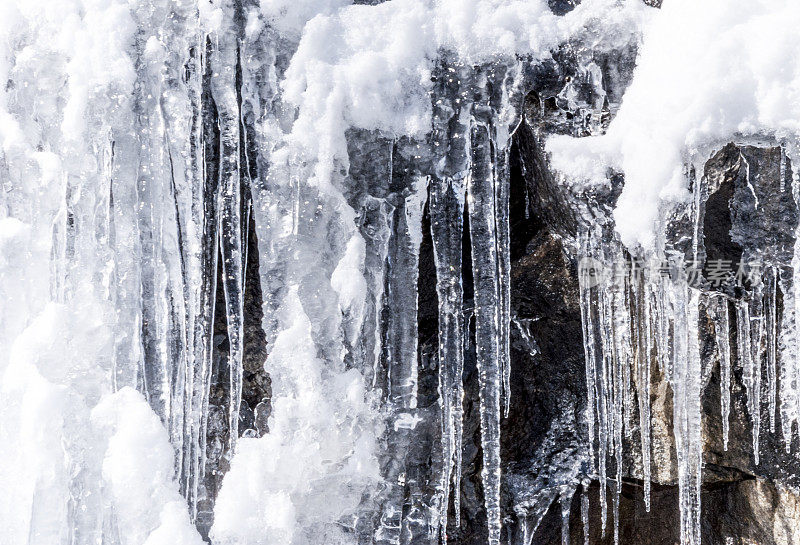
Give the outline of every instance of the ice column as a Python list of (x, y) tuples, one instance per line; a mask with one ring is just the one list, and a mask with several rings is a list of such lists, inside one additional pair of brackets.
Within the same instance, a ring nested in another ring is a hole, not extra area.
[(233, 450), (239, 435), (238, 428), (242, 389), (243, 361), (243, 329), (244, 273), (241, 204), (242, 194), (240, 164), (240, 114), (236, 87), (237, 83), (236, 73), (238, 64), (238, 31), (234, 24), (234, 6), (231, 1), (223, 2), (223, 25), (218, 32), (211, 35), (212, 45), (208, 61), (213, 74), (211, 81), (211, 91), (218, 113), (220, 137), (217, 206), (219, 214), (217, 234), (221, 259), (223, 285), (225, 297), (227, 328), (230, 347), (229, 362), (230, 372), (230, 404), (228, 408), (229, 448)]
[(501, 277), (504, 271), (498, 256), (509, 249), (497, 246), (504, 241), (498, 237), (498, 223), (507, 219), (508, 202), (497, 201), (504, 194), (496, 185), (507, 182), (498, 178), (496, 154), (504, 151), (506, 143), (497, 139), (495, 116), (490, 104), (489, 87), (486, 74), (478, 73), (476, 86), (485, 96), (474, 104), (471, 130), (471, 167), (467, 182), (468, 207), (475, 297), (476, 350), (480, 389), (481, 435), (483, 454), (482, 478), (489, 531), (489, 545), (499, 544), (501, 528), (500, 508), (500, 432), (503, 362), (505, 357), (501, 330), (502, 312), (501, 284), (508, 282), (508, 278)]
[(468, 76), (463, 65), (449, 65), (443, 63), (439, 68), (434, 106), (434, 121), (432, 138), (436, 168), (430, 182), (430, 205), (431, 229), (437, 278), (437, 292), (439, 308), (438, 347), (440, 371), (440, 396), (442, 411), (442, 433), (443, 465), (441, 489), (440, 532), (445, 536), (451, 486), (453, 491), (454, 510), (457, 521), (460, 516), (460, 479), (462, 455), (463, 408), (463, 361), (464, 335), (462, 269), (462, 246), (465, 185), (469, 164), (468, 105), (464, 91)]

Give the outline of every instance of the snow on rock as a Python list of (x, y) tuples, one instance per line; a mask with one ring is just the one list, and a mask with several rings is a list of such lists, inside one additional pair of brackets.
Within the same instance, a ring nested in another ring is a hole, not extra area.
[(778, 141), (793, 140), (800, 135), (800, 47), (795, 36), (800, 17), (800, 4), (780, 0), (739, 1), (715, 0), (700, 3), (689, 0), (669, 0), (645, 29), (643, 42), (632, 82), (624, 97), (620, 110), (604, 136), (576, 140), (562, 136), (553, 137), (548, 143), (554, 166), (570, 177), (603, 182), (606, 166), (624, 171), (626, 182), (614, 215), (618, 232), (628, 246), (653, 247), (662, 212), (669, 203), (686, 202), (690, 197), (683, 166), (697, 155), (735, 139), (768, 138)]
[(294, 125), (293, 135), (318, 152), (323, 166), (329, 168), (334, 157), (347, 159), (342, 136), (345, 129), (351, 127), (379, 130), (389, 136), (424, 136), (431, 128), (431, 71), (440, 51), (449, 49), (467, 62), (478, 64), (496, 61), (513, 63), (518, 55), (541, 59), (548, 57), (552, 49), (569, 40), (578, 40), (584, 48), (610, 49), (635, 40), (640, 28), (653, 10), (638, 0), (588, 0), (564, 17), (555, 16), (544, 1), (488, 0), (453, 1), (394, 0), (375, 6), (348, 6), (331, 15), (320, 15), (308, 22), (282, 85), (287, 100), (299, 107), (299, 116)]

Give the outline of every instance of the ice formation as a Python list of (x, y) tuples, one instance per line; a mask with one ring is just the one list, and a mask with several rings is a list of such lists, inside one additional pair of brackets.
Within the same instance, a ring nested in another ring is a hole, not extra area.
[[(723, 385), (722, 410), (726, 449), (732, 366), (742, 365), (753, 427), (753, 454), (758, 464), (762, 395), (766, 392), (770, 433), (780, 422), (788, 449), (800, 417), (800, 344), (796, 322), (800, 301), (800, 236), (791, 263), (771, 263), (746, 300), (707, 295), (686, 278), (635, 272), (642, 259), (669, 258), (677, 271), (698, 254), (703, 204), (709, 193), (701, 168), (715, 146), (764, 138), (782, 146), (781, 187), (800, 201), (798, 176), (791, 167), (800, 120), (795, 57), (800, 8), (777, 0), (747, 2), (670, 0), (657, 17), (639, 0), (587, 0), (560, 17), (543, 0), (392, 0), (374, 5), (351, 5), (343, 0), (10, 0), (0, 3), (0, 298), (0, 439), (2, 544), (196, 545), (206, 538), (217, 544), (419, 544), (446, 541), (448, 524), (458, 526), (463, 439), (465, 351), (474, 350), (479, 374), (481, 474), (489, 544), (502, 541), (500, 427), (511, 406), (510, 312), (509, 148), (533, 68), (564, 42), (581, 51), (608, 51), (635, 42), (647, 27), (639, 65), (617, 116), (604, 136), (550, 139), (552, 158), (568, 183), (606, 183), (608, 166), (625, 173), (625, 184), (612, 221), (582, 230), (578, 246), (584, 262), (626, 262), (632, 266), (620, 277), (583, 277), (580, 290), (588, 396), (587, 422), (592, 477), (599, 480), (603, 529), (610, 508), (617, 543), (624, 440), (637, 427), (647, 509), (651, 468), (650, 385), (656, 367), (672, 385), (683, 544), (699, 544), (702, 455), (700, 324), (703, 313), (711, 314)], [(421, 241), (432, 237), (438, 301), (439, 466), (431, 469), (409, 455), (429, 414), (418, 406), (417, 290)], [(664, 235), (672, 215), (686, 208), (693, 222), (693, 248), (678, 256)], [(576, 484), (558, 490), (566, 544)], [(244, 399), (245, 382), (269, 374), (260, 399)], [(249, 324), (245, 304), (257, 288), (263, 321)], [(254, 329), (264, 336), (265, 356), (248, 354), (246, 344)], [(584, 540), (589, 543), (589, 500), (583, 483), (580, 499)], [(473, 308), (466, 308), (462, 269), (474, 279)], [(587, 60), (585, 78), (602, 92), (600, 68)], [(754, 210), (761, 199), (743, 154)], [(694, 165), (695, 179), (690, 193), (686, 165)], [(572, 105), (577, 91), (569, 87), (562, 98)], [(743, 42), (746, 58), (730, 53)]]

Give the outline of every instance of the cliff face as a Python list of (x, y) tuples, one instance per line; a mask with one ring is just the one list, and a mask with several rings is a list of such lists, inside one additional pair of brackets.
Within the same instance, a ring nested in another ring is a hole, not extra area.
[[(634, 71), (636, 48), (630, 47), (591, 55), (567, 45), (553, 52), (552, 60), (536, 65), (526, 79), (522, 121), (512, 137), (509, 155), (509, 192), (511, 320), (511, 400), (508, 414), (501, 421), (503, 541), (515, 544), (613, 543), (617, 524), (620, 543), (673, 544), (681, 541), (680, 465), (675, 441), (673, 384), (655, 351), (650, 354), (649, 387), (642, 389), (639, 357), (628, 380), (630, 401), (622, 400), (621, 450), (606, 457), (605, 507), (600, 497), (598, 429), (590, 440), (587, 421), (598, 417), (587, 408), (586, 304), (599, 304), (597, 299), (581, 300), (579, 263), (587, 254), (581, 238), (598, 227), (602, 235), (595, 243), (617, 248), (612, 211), (625, 182), (623, 175), (610, 171), (605, 185), (579, 186), (569, 184), (552, 169), (544, 143), (552, 134), (585, 137), (602, 133), (615, 114)], [(771, 328), (781, 321), (784, 299), (780, 278), (791, 274), (798, 214), (792, 190), (792, 166), (781, 147), (771, 142), (723, 143), (686, 167), (696, 200), (676, 207), (664, 225), (664, 247), (699, 269), (691, 285), (700, 292), (699, 328), (702, 460), (700, 528), (703, 544), (800, 544), (800, 468), (793, 441), (791, 452), (785, 448), (780, 411), (788, 410), (773, 399), (781, 381), (779, 340), (768, 332), (756, 335), (755, 345), (741, 344), (737, 316), (742, 303), (764, 297), (765, 286), (772, 288), (775, 317), (760, 316)], [(438, 467), (442, 460), (438, 342), (439, 324), (435, 254), (431, 232), (430, 200), (423, 207), (417, 286), (418, 383), (416, 416), (420, 419), (413, 437), (387, 448), (386, 458), (407, 483), (397, 491), (400, 503), (436, 509)], [(466, 314), (468, 338), (464, 358), (464, 433), (458, 515), (451, 495), (447, 536), (450, 542), (479, 545), (487, 541), (480, 420), (479, 376), (474, 345), (475, 321)], [(368, 176), (386, 157), (386, 145), (368, 133), (350, 132), (351, 177)], [(468, 219), (466, 211), (461, 260), (465, 310), (475, 307)], [(254, 383), (245, 382), (243, 397), (268, 400), (269, 382), (254, 366)], [(368, 190), (370, 198), (387, 199), (396, 207), (403, 188), (376, 184)], [(763, 268), (743, 281), (735, 276), (741, 263), (754, 263)], [(645, 448), (642, 442), (642, 402), (648, 406), (650, 435)], [(554, 13), (565, 14), (575, 7), (572, 2), (550, 2)], [(261, 323), (261, 307), (245, 301), (255, 314), (244, 323)], [(755, 350), (756, 365), (742, 362), (741, 349)], [(727, 337), (729, 364), (717, 343)], [(644, 472), (643, 447), (648, 450), (650, 471)], [(649, 511), (645, 502), (645, 479), (649, 480)], [(754, 365), (761, 379), (754, 394)], [(397, 161), (394, 174), (410, 168)], [(621, 249), (625, 260), (635, 258)]]

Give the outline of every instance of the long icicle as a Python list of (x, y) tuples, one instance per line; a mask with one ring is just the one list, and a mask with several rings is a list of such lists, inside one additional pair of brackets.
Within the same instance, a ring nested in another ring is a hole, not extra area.
[(456, 68), (445, 66), (440, 67), (440, 101), (434, 105), (435, 116), (433, 137), (435, 150), (441, 155), (430, 189), (430, 207), (431, 231), (436, 269), (439, 319), (438, 336), (440, 391), (442, 422), (443, 467), (441, 484), (440, 531), (442, 542), (446, 542), (447, 516), (452, 485), (454, 497), (456, 521), (460, 520), (460, 476), (463, 424), (463, 361), (464, 338), (462, 266), (462, 247), (465, 181), (467, 175), (469, 138), (466, 125), (462, 122), (459, 104), (463, 104)]
[(743, 369), (743, 379), (747, 394), (747, 407), (752, 423), (752, 441), (755, 464), (759, 465), (759, 453), (758, 442), (760, 431), (760, 402), (758, 398), (760, 391), (760, 361), (754, 361), (758, 356), (758, 349), (753, 346), (752, 317), (753, 310), (756, 310), (756, 321), (760, 324), (761, 320), (757, 308), (750, 308), (756, 306), (753, 301), (738, 301), (737, 306), (737, 346), (738, 357)]
[(591, 295), (591, 288), (593, 284), (593, 273), (589, 233), (581, 233), (580, 238), (581, 252), (583, 256), (579, 269), (579, 292), (586, 376), (587, 394), (586, 419), (587, 423), (590, 463), (592, 470), (597, 470), (597, 459), (594, 446), (595, 440), (596, 394), (596, 351), (592, 316)]
[(723, 447), (726, 452), (728, 448), (729, 434), (729, 429), (731, 374), (731, 362), (729, 330), (728, 301), (724, 296), (715, 298), (716, 304), (714, 308), (715, 312), (715, 323), (716, 345), (718, 355), (720, 363), (720, 384), (721, 414), (723, 434)]
[(496, 214), (494, 185), (495, 179), (492, 167), (492, 127), (486, 122), (476, 120), (472, 128), (472, 164), (468, 184), (470, 237), (472, 252), (472, 264), (475, 290), (476, 350), (480, 386), (481, 440), (483, 452), (482, 480), (488, 528), (488, 545), (499, 545), (501, 530), (500, 505), (500, 429), (501, 407), (501, 380), (499, 334), (499, 319), (496, 301), (500, 281), (497, 268), (497, 242), (494, 218)]
[(498, 253), (498, 274), (501, 280), (498, 285), (499, 322), (498, 326), (500, 335), (500, 348), (499, 352), (501, 368), (503, 403), (503, 416), (508, 418), (511, 402), (510, 322), (510, 250), (509, 196), (510, 186), (508, 182), (509, 166), (509, 146), (503, 146), (499, 149), (494, 145), (495, 180), (496, 214), (495, 218)]
[(675, 318), (674, 325), (673, 378), (672, 376), (674, 433), (678, 464), (679, 498), (682, 545), (700, 545), (700, 496), (702, 461), (701, 400), (702, 388), (701, 365), (699, 342), (699, 291), (689, 287), (684, 277), (676, 281), (672, 286), (673, 294), (672, 301)]
[[(628, 397), (631, 362), (630, 354), (631, 344), (630, 328), (631, 324), (629, 293), (629, 275), (625, 276), (612, 284), (611, 300), (608, 306), (609, 314), (608, 318), (612, 335), (613, 348), (612, 346), (611, 372), (613, 379), (613, 444), (616, 473), (613, 500), (613, 532), (615, 545), (619, 545), (619, 518), (620, 498), (622, 490), (622, 477), (623, 431), (627, 421), (626, 414), (629, 403)], [(615, 254), (612, 263), (621, 263), (621, 256)]]
[(777, 271), (776, 267), (769, 267), (767, 274), (765, 300), (766, 360), (769, 420), (770, 432), (775, 434), (776, 426), (777, 384), (777, 290)]
[(650, 327), (650, 310), (648, 294), (645, 279), (640, 273), (634, 277), (635, 283), (635, 293), (638, 349), (637, 354), (638, 399), (643, 478), (644, 498), (646, 512), (650, 512), (650, 473), (651, 459), (650, 455), (651, 445), (650, 389), (652, 346), (652, 333)]
[(228, 1), (223, 8), (228, 28), (213, 37), (216, 44), (211, 51), (210, 64), (214, 76), (211, 80), (211, 91), (219, 114), (220, 144), (220, 157), (219, 180), (217, 198), (219, 214), (219, 226), (218, 235), (230, 351), (229, 355), (230, 395), (228, 415), (229, 437), (229, 449), (233, 452), (238, 438), (238, 428), (242, 391), (243, 367), (243, 326), (244, 282), (241, 207), (240, 142), (240, 118), (236, 87), (236, 71), (238, 55), (237, 38), (233, 21), (234, 6)]

